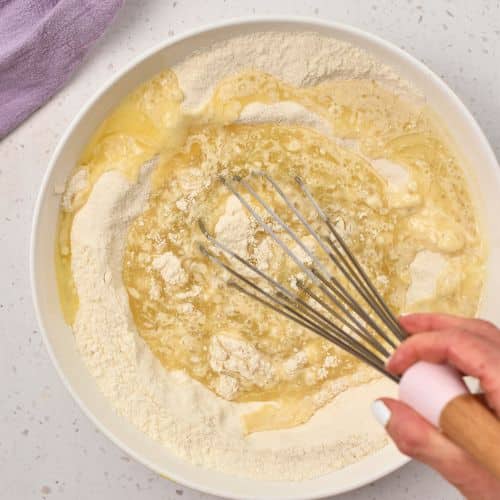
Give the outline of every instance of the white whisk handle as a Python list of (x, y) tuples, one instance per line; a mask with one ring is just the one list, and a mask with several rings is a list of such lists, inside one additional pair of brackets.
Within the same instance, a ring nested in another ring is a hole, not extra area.
[(440, 417), (443, 410), (447, 404), (458, 396), (468, 393), (468, 390), (461, 377), (458, 371), (447, 365), (441, 365), (420, 361), (411, 366), (403, 375), (399, 384), (399, 399), (415, 409), (431, 423), (439, 427)]

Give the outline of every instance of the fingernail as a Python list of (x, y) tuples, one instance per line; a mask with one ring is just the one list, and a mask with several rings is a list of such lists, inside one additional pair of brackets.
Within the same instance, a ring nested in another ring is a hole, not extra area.
[(384, 427), (386, 426), (391, 416), (391, 412), (384, 402), (380, 400), (375, 400), (371, 405), (371, 409), (374, 416), (378, 423)]

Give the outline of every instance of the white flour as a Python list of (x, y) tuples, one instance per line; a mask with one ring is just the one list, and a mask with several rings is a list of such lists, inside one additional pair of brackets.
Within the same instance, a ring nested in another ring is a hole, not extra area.
[(217, 379), (214, 389), (216, 393), (222, 397), (227, 400), (232, 400), (238, 390), (239, 384), (238, 380), (231, 376), (225, 374), (221, 374)]
[(231, 195), (226, 202), (225, 212), (219, 219), (215, 227), (215, 235), (217, 239), (242, 257), (248, 257), (248, 248), (252, 235), (252, 231), (251, 222), (244, 207), (235, 195)]
[(89, 186), (88, 173), (86, 169), (81, 169), (72, 176), (69, 180), (64, 191), (61, 201), (61, 205), (63, 209), (68, 212), (73, 210), (77, 200)]
[(371, 161), (373, 168), (388, 181), (389, 187), (390, 189), (395, 191), (403, 189), (408, 185), (409, 179), (409, 174), (407, 169), (400, 165), (386, 159), (380, 158)]
[(178, 285), (184, 283), (187, 279), (186, 274), (182, 267), (179, 259), (171, 252), (165, 252), (165, 253), (154, 258), (152, 263), (152, 267), (160, 272), (162, 278), (166, 284)]
[(299, 87), (313, 86), (325, 80), (336, 79), (370, 78), (375, 79), (396, 91), (405, 94), (411, 90), (409, 84), (398, 76), (390, 67), (380, 63), (367, 53), (347, 43), (313, 33), (257, 33), (229, 39), (198, 52), (173, 67), (185, 94), (184, 107), (190, 111), (196, 111), (209, 99), (216, 84), (222, 79), (244, 70), (257, 70), (272, 74), (289, 84)]
[(409, 306), (414, 304), (419, 301), (431, 298), (435, 295), (436, 287), (439, 276), (446, 264), (446, 260), (441, 254), (425, 250), (418, 253), (409, 268), (411, 277), (411, 282), (406, 295), (406, 305)]
[(209, 352), (209, 362), (211, 367), (215, 372), (228, 375), (236, 373), (248, 381), (253, 383), (260, 387), (265, 387), (273, 378), (273, 368), (270, 362), (264, 358), (258, 350), (247, 342), (225, 335), (214, 335), (211, 340)]
[(294, 375), (296, 371), (306, 366), (308, 359), (307, 354), (303, 351), (299, 351), (293, 355), (284, 362), (282, 367), (285, 373), (290, 377)]
[(331, 125), (326, 120), (299, 104), (291, 101), (282, 101), (277, 103), (269, 104), (253, 102), (243, 108), (236, 123), (273, 123), (291, 125), (299, 125), (311, 127), (326, 136), (331, 136), (332, 132)]
[[(221, 398), (183, 373), (166, 371), (137, 333), (129, 308), (127, 294), (122, 281), (122, 263), (128, 225), (144, 209), (149, 187), (148, 176), (143, 174), (138, 184), (133, 185), (116, 171), (103, 174), (95, 185), (87, 202), (75, 217), (71, 231), (72, 271), (79, 298), (79, 308), (74, 325), (75, 338), (82, 356), (100, 388), (119, 414), (136, 426), (147, 435), (190, 462), (233, 474), (264, 479), (299, 480), (321, 475), (354, 462), (385, 445), (387, 441), (385, 433), (371, 417), (367, 403), (379, 396), (394, 393), (394, 384), (381, 380), (349, 389), (349, 380), (340, 380), (315, 398), (327, 400), (331, 391), (341, 392), (334, 400), (316, 413), (307, 423), (291, 429), (261, 432), (245, 436), (240, 416), (258, 407), (257, 403), (232, 403)], [(235, 38), (197, 54), (174, 67), (185, 95), (184, 108), (195, 112), (205, 103), (218, 81), (245, 69), (255, 69), (270, 73), (295, 86), (309, 86), (331, 78), (374, 78), (404, 94), (410, 87), (389, 68), (376, 62), (371, 56), (343, 42), (307, 33), (288, 34), (268, 33)], [(238, 381), (230, 375), (236, 373), (263, 387), (274, 375), (270, 365), (255, 348), (221, 331), (213, 340), (209, 353), (211, 366), (219, 375), (214, 390), (228, 400), (238, 389)], [(285, 102), (270, 106), (248, 105), (240, 116), (242, 121), (270, 121), (305, 124), (329, 136), (330, 126), (320, 117), (293, 103)], [(239, 204), (229, 198), (225, 212), (215, 228), (216, 235), (241, 254), (246, 254), (251, 231), (249, 220)], [(183, 283), (184, 273), (174, 254), (165, 254), (155, 259), (154, 265), (168, 284)], [(307, 364), (307, 356), (299, 352), (281, 368), (290, 374)], [(269, 243), (265, 238), (256, 250), (255, 256), (264, 267), (270, 253)], [(179, 183), (195, 190), (203, 186), (204, 178), (191, 179), (199, 173), (195, 170)], [(189, 210), (189, 200), (179, 200), (179, 210)], [(336, 365), (332, 356), (321, 369)]]
[[(270, 479), (299, 480), (323, 474), (356, 461), (387, 443), (385, 432), (371, 417), (367, 402), (379, 395), (395, 393), (394, 384), (382, 379), (345, 391), (350, 385), (345, 381), (340, 381), (335, 390), (342, 392), (334, 401), (317, 412), (306, 424), (291, 429), (261, 432), (245, 437), (239, 416), (256, 407), (255, 403), (235, 404), (220, 398), (200, 384), (181, 372), (167, 372), (138, 335), (129, 308), (121, 272), (127, 226), (144, 208), (148, 191), (148, 178), (143, 175), (140, 184), (132, 185), (118, 171), (104, 173), (94, 187), (87, 202), (75, 217), (72, 229), (72, 268), (80, 303), (74, 326), (75, 336), (79, 351), (103, 393), (112, 403), (117, 412), (150, 437), (190, 462), (241, 476)], [(250, 353), (243, 356), (246, 346), (234, 345), (234, 338), (229, 342), (225, 338), (225, 354), (214, 362), (222, 377), (216, 389), (229, 397), (236, 389), (227, 371), (235, 370), (264, 384), (272, 374), (264, 360)], [(111, 273), (111, 280), (102, 279), (107, 273)], [(331, 428), (332, 432), (325, 433), (325, 428)]]

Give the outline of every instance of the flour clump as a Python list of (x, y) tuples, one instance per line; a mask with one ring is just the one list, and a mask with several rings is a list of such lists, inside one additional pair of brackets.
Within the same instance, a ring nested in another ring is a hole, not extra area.
[(154, 258), (152, 263), (152, 267), (160, 272), (162, 278), (166, 284), (175, 285), (181, 284), (185, 282), (187, 278), (180, 261), (172, 252), (167, 252)]

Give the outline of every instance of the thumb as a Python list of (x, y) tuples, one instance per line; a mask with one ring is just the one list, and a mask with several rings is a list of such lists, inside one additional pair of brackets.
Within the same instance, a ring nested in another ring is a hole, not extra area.
[(372, 406), (373, 413), (379, 422), (385, 426), (386, 430), (401, 452), (430, 466), (461, 491), (464, 496), (476, 500), (492, 500), (497, 497), (500, 486), (500, 481), (483, 468), (463, 450), (449, 440), (437, 429), (411, 408), (402, 402), (387, 398), (383, 398), (374, 402)]

